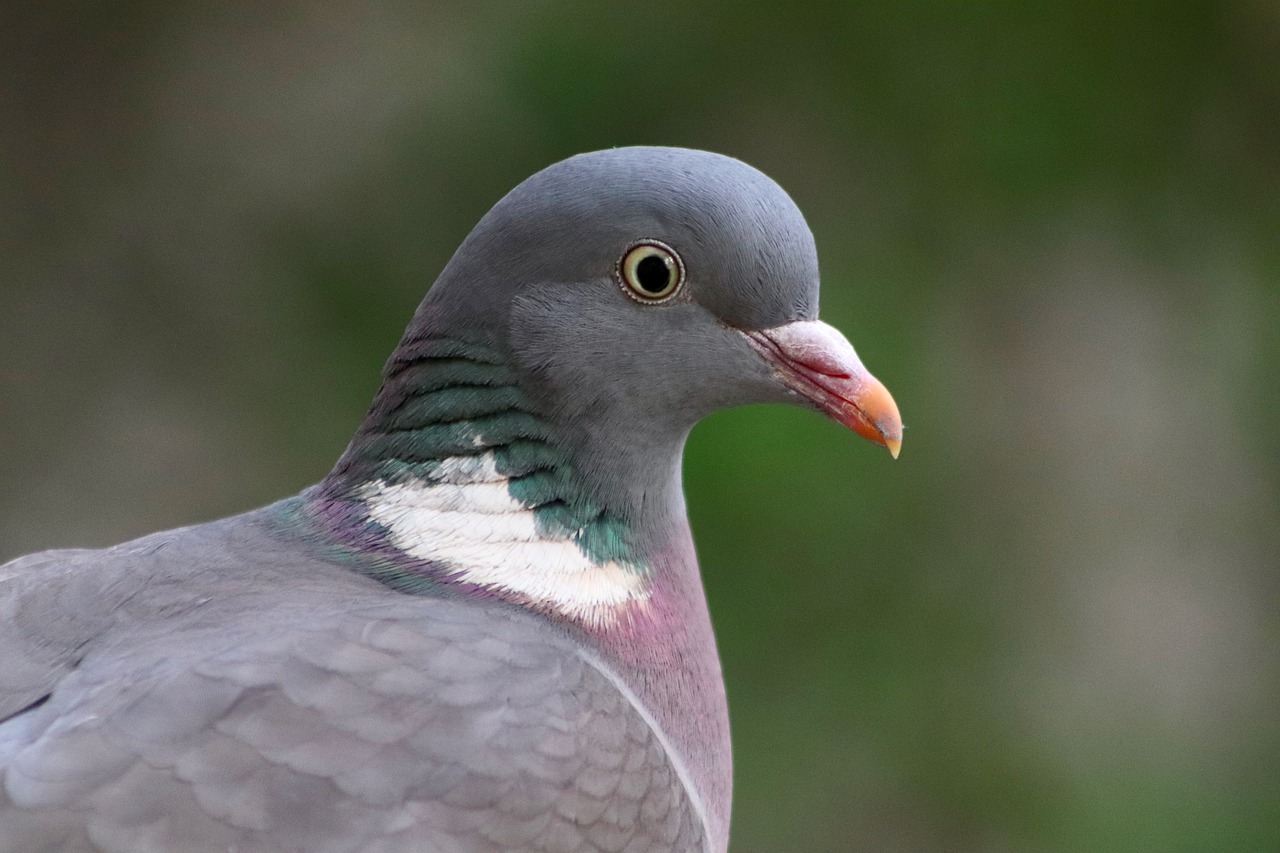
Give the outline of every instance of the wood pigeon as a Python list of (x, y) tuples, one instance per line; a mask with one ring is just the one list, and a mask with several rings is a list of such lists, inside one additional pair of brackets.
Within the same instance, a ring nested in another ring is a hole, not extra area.
[(331, 473), (296, 496), (232, 518), (159, 533), (102, 550), (55, 550), (22, 557), (0, 568), (0, 852), (415, 853), (726, 851), (730, 832), (731, 758), (725, 691), (682, 495), (681, 452), (693, 424), (715, 410), (746, 403), (791, 402), (817, 409), (898, 455), (903, 430), (895, 403), (839, 332), (818, 320), (818, 265), (812, 235), (794, 202), (768, 177), (735, 159), (692, 150), (638, 146), (579, 155), (541, 170), (501, 199), (468, 236), (427, 294), (390, 359), (370, 410)]

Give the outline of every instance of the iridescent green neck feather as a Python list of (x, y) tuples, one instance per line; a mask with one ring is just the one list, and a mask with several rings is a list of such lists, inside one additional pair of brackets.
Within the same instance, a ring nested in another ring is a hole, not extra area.
[[(419, 528), (425, 512), (448, 513), (462, 533), (440, 531), (441, 543), (454, 542), (473, 530), (479, 538), (470, 545), (510, 550), (516, 541), (527, 547), (512, 509), (532, 516), (537, 543), (571, 543), (592, 565), (615, 565), (631, 572), (644, 573), (622, 518), (590, 498), (563, 438), (544, 418), (522, 390), (502, 354), (489, 346), (451, 338), (431, 338), (403, 343), (388, 366), (384, 383), (363, 425), (323, 488), (325, 498), (362, 501), (370, 505), (370, 518), (398, 532), (402, 546), (407, 539), (408, 515), (417, 511)], [(434, 559), (427, 529), (412, 552), (425, 559)], [(449, 562), (450, 548), (440, 545), (441, 562)], [(504, 491), (511, 503), (503, 503), (495, 493)]]

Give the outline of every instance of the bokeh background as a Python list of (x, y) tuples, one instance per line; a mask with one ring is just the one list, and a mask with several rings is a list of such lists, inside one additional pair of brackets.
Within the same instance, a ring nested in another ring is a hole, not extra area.
[(690, 508), (726, 670), (736, 742), (735, 853), (786, 851), (1278, 851), (1280, 836), (1280, 6), (1270, 2), (768, 4), (735, 2), (295, 3), (121, 0), (0, 6), (0, 559), (51, 546), (104, 545), (159, 528), (210, 519), (282, 497), (319, 478), (340, 452), (374, 391), (380, 367), (424, 291), (477, 218), (510, 187), (540, 167), (578, 151), (635, 143), (685, 144), (739, 156), (777, 178), (810, 217), (823, 263), (824, 318), (843, 329), (898, 399), (909, 429), (900, 461), (806, 412), (761, 407), (718, 415), (694, 432), (686, 464)]

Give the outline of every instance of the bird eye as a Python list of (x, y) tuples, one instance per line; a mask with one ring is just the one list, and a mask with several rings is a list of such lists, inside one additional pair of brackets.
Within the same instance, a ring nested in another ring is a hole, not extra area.
[(650, 240), (638, 244), (629, 249), (620, 260), (618, 272), (625, 292), (635, 300), (645, 303), (656, 303), (668, 300), (677, 292), (685, 275), (682, 261), (673, 249), (657, 241)]

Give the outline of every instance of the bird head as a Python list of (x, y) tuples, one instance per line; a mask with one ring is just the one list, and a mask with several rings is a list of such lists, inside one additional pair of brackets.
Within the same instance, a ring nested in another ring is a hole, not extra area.
[(607, 453), (643, 453), (687, 432), (699, 419), (716, 410), (747, 403), (791, 402), (819, 410), (898, 456), (903, 433), (898, 410), (886, 388), (867, 371), (844, 335), (818, 319), (819, 271), (812, 233), (792, 199), (766, 175), (738, 160), (702, 151), (635, 146), (578, 155), (537, 172), (497, 203), (460, 247), (421, 306), (406, 335), (406, 344), (442, 329), (478, 336), (499, 345), (517, 367), (528, 392), (558, 421), (609, 437)]

